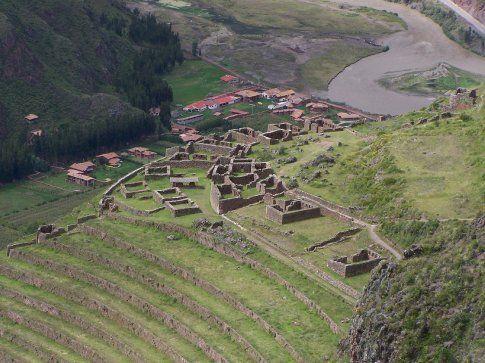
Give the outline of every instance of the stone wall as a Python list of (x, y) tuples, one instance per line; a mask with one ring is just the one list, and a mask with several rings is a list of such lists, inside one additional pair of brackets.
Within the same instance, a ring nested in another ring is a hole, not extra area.
[(382, 259), (378, 254), (373, 251), (369, 250), (362, 250), (356, 254), (351, 257), (351, 261), (349, 264), (347, 256), (333, 258), (328, 261), (327, 266), (334, 271), (340, 275), (346, 277), (350, 277), (369, 272), (375, 267), (377, 266)]
[(296, 288), (280, 276), (260, 263), (226, 245), (220, 243), (212, 236), (207, 233), (201, 231), (195, 232), (187, 228), (178, 225), (168, 224), (164, 224), (127, 217), (112, 213), (106, 215), (114, 219), (137, 225), (151, 227), (168, 232), (178, 232), (193, 240), (198, 242), (206, 247), (226, 256), (230, 257), (241, 263), (243, 263), (255, 270), (259, 271), (264, 275), (284, 287), (311, 310), (315, 311), (319, 317), (328, 323), (332, 331), (337, 334), (342, 334), (340, 327), (322, 310), (320, 306), (310, 299), (302, 292)]
[(101, 289), (144, 312), (176, 332), (204, 352), (207, 357), (215, 362), (226, 363), (227, 361), (224, 357), (205, 342), (205, 340), (185, 325), (177, 320), (172, 316), (161, 310), (147, 301), (102, 278), (98, 277), (76, 267), (60, 264), (51, 260), (45, 259), (33, 254), (24, 251), (16, 250), (16, 258), (23, 261), (44, 267), (52, 271), (63, 274), (73, 279), (84, 282)]
[(249, 198), (236, 197), (232, 197), (228, 198), (223, 196), (219, 190), (217, 185), (211, 182), (211, 188), (210, 201), (213, 208), (218, 214), (224, 214), (237, 209), (253, 204), (260, 202), (264, 196), (260, 195), (253, 196)]
[[(86, 225), (82, 225), (78, 227), (82, 232), (96, 237), (101, 239), (112, 246), (126, 251), (134, 255), (156, 264), (165, 270), (201, 288), (210, 294), (219, 298), (253, 320), (272, 336), (279, 343), (299, 362), (303, 362), (302, 358), (278, 331), (255, 312), (244, 305), (237, 299), (208, 282), (194, 275), (189, 271), (175, 265), (171, 262), (163, 257), (142, 249), (130, 243), (109, 235), (103, 231)], [(107, 216), (113, 219), (135, 224), (149, 226), (157, 228), (157, 223), (153, 222), (141, 221), (134, 218), (120, 216), (116, 214), (111, 213)], [(174, 232), (183, 233), (188, 231), (186, 228), (175, 225), (171, 225), (170, 232)]]
[(362, 228), (353, 228), (348, 230), (339, 232), (334, 236), (322, 242), (317, 243), (305, 249), (308, 252), (312, 252), (329, 244), (332, 243), (340, 242), (351, 237), (352, 236), (360, 232)]
[(139, 354), (117, 337), (104, 330), (97, 327), (81, 317), (66, 310), (61, 309), (56, 306), (50, 304), (33, 298), (16, 291), (4, 288), (0, 288), (0, 295), (14, 300), (43, 313), (53, 316), (79, 327), (84, 331), (114, 347), (128, 357), (135, 360), (139, 360), (143, 358)]
[[(174, 299), (189, 310), (203, 319), (216, 325), (222, 332), (226, 333), (237, 343), (257, 362), (266, 362), (260, 353), (256, 351), (252, 345), (232, 327), (209, 310), (183, 294), (163, 283), (159, 282), (159, 279), (145, 272), (141, 272), (132, 266), (126, 265), (106, 257), (101, 256), (96, 252), (56, 242), (48, 242), (47, 244), (50, 248), (68, 253), (70, 255), (88, 259), (96, 262), (101, 265), (106, 266), (137, 281)], [(85, 231), (89, 230), (91, 236), (98, 233), (88, 227), (83, 229)]]
[(211, 154), (222, 155), (230, 155), (233, 148), (229, 146), (219, 145), (210, 144), (198, 143), (194, 143), (194, 151), (197, 152), (206, 152)]
[(312, 218), (320, 217), (321, 213), (320, 208), (317, 207), (300, 209), (298, 210), (289, 211), (283, 212), (285, 211), (278, 210), (276, 206), (266, 206), (266, 217), (271, 220), (277, 223), (282, 224), (286, 224), (304, 220)]
[(139, 337), (143, 340), (152, 345), (158, 350), (164, 353), (175, 362), (188, 363), (184, 358), (177, 353), (161, 339), (143, 326), (128, 318), (122, 313), (112, 308), (98, 300), (87, 297), (83, 294), (73, 289), (68, 289), (61, 287), (51, 281), (47, 281), (30, 272), (16, 270), (9, 267), (0, 265), (0, 273), (12, 279), (20, 281), (27, 284), (64, 298), (70, 301), (74, 301), (91, 310), (96, 311), (102, 315), (114, 321), (118, 324)]

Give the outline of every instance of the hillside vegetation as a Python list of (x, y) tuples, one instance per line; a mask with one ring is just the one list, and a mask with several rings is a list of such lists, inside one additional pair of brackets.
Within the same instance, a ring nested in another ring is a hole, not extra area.
[[(178, 37), (167, 24), (157, 24), (153, 17), (140, 17), (126, 9), (124, 2), (116, 0), (87, 1), (73, 0), (12, 1), (8, 0), (0, 3), (0, 136), (2, 141), (0, 145), (0, 181), (8, 181), (25, 176), (34, 169), (43, 169), (50, 163), (81, 156), (92, 155), (103, 147), (119, 145), (154, 132), (157, 123), (145, 113), (149, 108), (172, 102), (171, 88), (161, 79), (175, 64), (183, 61)], [(43, 137), (30, 143), (30, 130), (42, 128)], [(39, 120), (29, 124), (23, 117), (31, 113), (38, 115)]]

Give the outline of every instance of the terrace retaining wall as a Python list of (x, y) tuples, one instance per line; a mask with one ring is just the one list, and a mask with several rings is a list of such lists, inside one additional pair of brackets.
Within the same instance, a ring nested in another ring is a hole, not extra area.
[[(293, 358), (299, 362), (305, 362), (299, 354), (283, 336), (272, 326), (256, 313), (252, 310), (248, 308), (235, 298), (208, 282), (197, 277), (187, 270), (173, 264), (161, 256), (152, 253), (120, 239), (109, 235), (105, 232), (89, 226), (82, 225), (78, 227), (82, 232), (96, 237), (106, 242), (115, 247), (126, 251), (146, 260), (156, 264), (171, 273), (184, 279), (201, 288), (208, 293), (221, 299), (257, 323), (266, 331), (273, 336), (275, 340), (287, 350)], [(106, 217), (138, 225), (149, 226), (156, 228), (156, 222), (146, 222), (133, 218), (121, 216), (110, 212)], [(180, 231), (186, 231), (182, 226), (180, 230), (174, 224), (175, 229), (170, 232), (178, 232), (184, 234)]]
[(102, 289), (150, 315), (151, 317), (160, 321), (165, 325), (175, 331), (181, 336), (185, 338), (195, 346), (202, 350), (207, 357), (215, 362), (222, 363), (227, 363), (227, 360), (219, 353), (206, 343), (204, 339), (199, 336), (186, 326), (167, 313), (161, 310), (155, 306), (133, 294), (110, 282), (80, 269), (66, 265), (59, 264), (53, 261), (41, 258), (33, 254), (23, 251), (15, 250), (16, 254), (15, 258), (19, 259), (26, 262), (42, 266), (52, 271), (64, 274), (69, 277), (76, 280), (82, 281)]
[(315, 311), (322, 319), (328, 323), (332, 331), (337, 334), (341, 334), (342, 332), (339, 326), (314, 302), (303, 293), (292, 285), (286, 280), (271, 270), (265, 267), (260, 263), (236, 251), (232, 248), (224, 245), (217, 241), (213, 236), (201, 231), (195, 232), (185, 227), (169, 224), (163, 224), (155, 222), (142, 220), (134, 218), (122, 216), (112, 213), (108, 213), (108, 217), (118, 220), (137, 225), (151, 227), (168, 232), (175, 232), (180, 233), (193, 240), (219, 253), (232, 258), (239, 262), (247, 265), (253, 269), (257, 270), (272, 280), (283, 286), (295, 296), (299, 300), (305, 304), (309, 309)]
[[(227, 323), (215, 315), (208, 309), (200, 305), (189, 297), (162, 283), (157, 279), (140, 272), (133, 267), (102, 256), (97, 253), (72, 246), (53, 241), (50, 241), (45, 244), (53, 249), (65, 252), (72, 255), (86, 259), (90, 261), (95, 261), (99, 264), (116, 270), (122, 274), (126, 275), (139, 282), (175, 299), (179, 303), (200, 317), (218, 326), (221, 331), (226, 333), (237, 343), (257, 362), (266, 362), (263, 356), (243, 337)], [(93, 231), (88, 228), (83, 228), (83, 231), (90, 231), (89, 235), (94, 235)]]
[(39, 311), (61, 319), (79, 327), (93, 336), (98, 339), (100, 339), (119, 350), (126, 356), (136, 360), (142, 360), (142, 356), (135, 351), (121, 340), (108, 332), (98, 328), (79, 316), (68, 311), (60, 309), (55, 306), (20, 293), (16, 291), (0, 288), (0, 295), (16, 300), (27, 306)]
[(175, 362), (182, 363), (188, 363), (188, 361), (177, 353), (161, 339), (139, 324), (134, 321), (132, 321), (123, 314), (115, 310), (98, 300), (87, 297), (74, 290), (62, 288), (54, 283), (45, 281), (34, 274), (23, 271), (19, 271), (8, 267), (0, 265), (0, 273), (10, 278), (21, 281), (25, 283), (64, 298), (68, 300), (76, 302), (89, 309), (95, 311), (119, 324), (139, 337), (143, 340), (152, 345), (158, 350), (164, 353)]

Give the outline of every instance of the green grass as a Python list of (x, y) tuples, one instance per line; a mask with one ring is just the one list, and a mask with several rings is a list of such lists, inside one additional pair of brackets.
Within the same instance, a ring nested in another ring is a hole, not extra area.
[[(226, 257), (211, 251), (191, 241), (181, 238), (175, 242), (159, 237), (164, 233), (134, 226), (128, 226), (116, 223), (111, 227), (105, 229), (115, 234), (121, 234), (141, 247), (148, 249), (155, 253), (161, 254), (175, 263), (183, 266), (194, 272), (199, 276), (211, 282), (220, 288), (231, 293), (260, 314), (284, 334), (293, 346), (312, 361), (320, 354), (332, 354), (332, 349), (328, 349), (339, 339), (329, 332), (328, 327), (315, 316), (307, 312), (305, 307), (283, 288), (264, 278), (257, 272)], [(156, 244), (152, 243), (153, 238), (157, 240)]]
[(333, 257), (355, 254), (361, 249), (369, 247), (372, 242), (364, 231), (346, 241), (327, 246), (314, 252), (306, 252), (305, 249), (316, 243), (321, 242), (332, 237), (337, 233), (353, 227), (329, 216), (314, 218), (282, 225), (276, 223), (267, 219), (265, 214), (266, 206), (262, 204), (257, 204), (228, 213), (228, 216), (249, 230), (258, 232), (279, 247), (285, 250), (292, 256), (298, 256), (308, 261), (334, 278), (343, 281), (358, 290), (362, 290), (369, 278), (369, 273), (350, 278), (343, 278), (327, 267), (328, 260)]
[(210, 95), (216, 95), (231, 90), (230, 86), (225, 86), (219, 78), (227, 73), (210, 64), (202, 61), (195, 60), (184, 62), (181, 66), (176, 66), (171, 74), (165, 77), (166, 81), (171, 85), (174, 93), (174, 104), (178, 104), (185, 105), (205, 98)]

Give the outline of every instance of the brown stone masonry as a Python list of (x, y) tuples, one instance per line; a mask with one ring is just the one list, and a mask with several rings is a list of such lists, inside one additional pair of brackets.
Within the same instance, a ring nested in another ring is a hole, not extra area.
[[(31, 341), (29, 341), (8, 329), (4, 328), (0, 324), (0, 337), (5, 340), (12, 343), (23, 350), (28, 351), (32, 353), (43, 361), (48, 362), (66, 363), (69, 362), (65, 360), (57, 354), (55, 352), (49, 351)], [(8, 362), (2, 354), (1, 350), (0, 352), (1, 362)], [(16, 360), (12, 358), (12, 362), (16, 362)]]
[(98, 328), (79, 316), (68, 311), (60, 309), (52, 305), (12, 290), (0, 287), (0, 295), (14, 300), (41, 312), (45, 313), (77, 326), (92, 336), (102, 340), (122, 352), (126, 356), (135, 360), (142, 360), (141, 355), (115, 336), (106, 331)]
[(116, 261), (100, 255), (96, 252), (64, 244), (54, 241), (44, 243), (49, 247), (53, 249), (65, 252), (71, 255), (93, 261), (99, 264), (113, 269), (149, 287), (175, 299), (176, 301), (184, 306), (194, 314), (215, 325), (223, 332), (228, 334), (256, 362), (266, 362), (262, 355), (242, 336), (228, 324), (210, 311), (185, 295), (159, 281), (159, 279), (146, 273), (142, 273), (138, 271), (132, 266), (123, 264)]
[(59, 286), (55, 283), (40, 278), (36, 275), (32, 273), (18, 270), (5, 266), (0, 265), (0, 274), (4, 275), (12, 279), (18, 280), (35, 287), (64, 298), (68, 300), (76, 302), (89, 309), (95, 311), (108, 318), (114, 321), (124, 328), (130, 331), (165, 354), (176, 363), (188, 363), (188, 361), (176, 352), (162, 340), (144, 327), (128, 318), (123, 314), (99, 301), (85, 296), (81, 293), (72, 289), (67, 289)]
[[(280, 344), (285, 348), (296, 361), (303, 362), (303, 358), (299, 354), (290, 344), (278, 331), (255, 312), (227, 293), (208, 282), (194, 275), (189, 271), (175, 265), (163, 257), (142, 249), (132, 244), (115, 237), (109, 235), (103, 231), (97, 229), (90, 226), (80, 225), (79, 230), (84, 233), (97, 237), (112, 246), (126, 251), (134, 255), (147, 260), (159, 266), (165, 270), (191, 283), (225, 302), (253, 320), (272, 336)], [(140, 220), (133, 218), (121, 216), (110, 212), (107, 217), (113, 219), (135, 224)], [(157, 224), (149, 224), (154, 227)]]
[(185, 325), (180, 322), (172, 316), (137, 296), (108, 281), (91, 274), (81, 269), (74, 267), (57, 263), (51, 260), (45, 259), (25, 251), (14, 250), (16, 258), (26, 262), (42, 266), (52, 271), (64, 274), (69, 277), (92, 285), (98, 287), (143, 311), (175, 331), (181, 336), (185, 338), (195, 346), (202, 350), (207, 357), (215, 362), (222, 363), (226, 363), (227, 359), (225, 358), (212, 347), (206, 343), (204, 339), (198, 335)]
[(340, 242), (349, 238), (354, 235), (358, 233), (363, 229), (360, 228), (353, 228), (348, 230), (339, 232), (333, 237), (322, 242), (317, 243), (305, 249), (308, 252), (312, 252), (317, 250), (331, 243)]
[(379, 264), (382, 259), (378, 254), (370, 250), (364, 249), (352, 256), (349, 263), (347, 256), (333, 258), (328, 261), (327, 266), (334, 271), (339, 274), (345, 277), (350, 277), (365, 273), (370, 271)]
[(0, 317), (11, 320), (18, 324), (26, 327), (42, 335), (51, 339), (60, 344), (68, 347), (83, 357), (93, 362), (104, 362), (105, 360), (93, 349), (79, 342), (76, 338), (61, 331), (43, 322), (25, 316), (21, 313), (11, 308), (0, 306)]
[(151, 227), (168, 232), (178, 232), (195, 241), (219, 253), (235, 259), (237, 261), (245, 264), (261, 273), (277, 283), (283, 286), (299, 300), (305, 304), (309, 309), (315, 311), (322, 319), (328, 323), (332, 331), (337, 334), (343, 334), (340, 328), (321, 308), (321, 307), (310, 299), (303, 293), (277, 274), (260, 263), (238, 252), (229, 246), (223, 245), (216, 241), (214, 237), (204, 232), (194, 232), (187, 228), (178, 225), (164, 224), (127, 217), (122, 216), (112, 213), (107, 214), (111, 218), (138, 225)]

